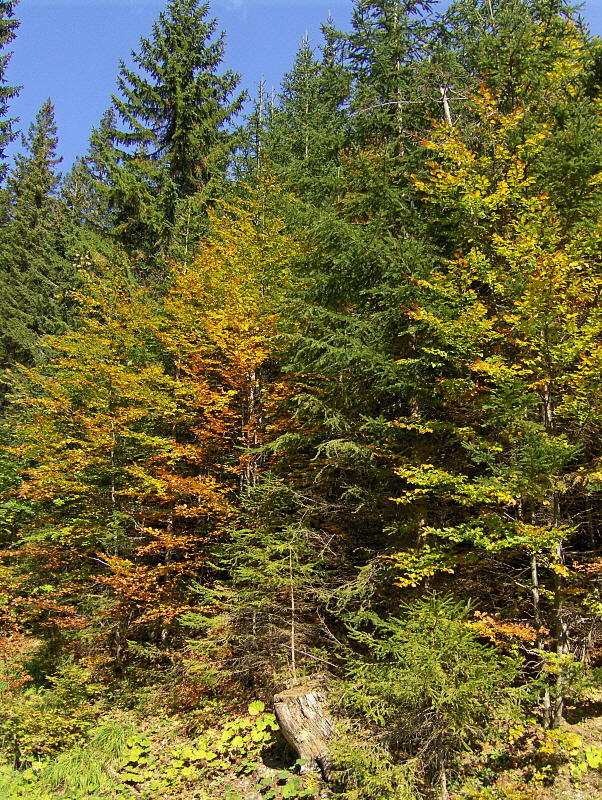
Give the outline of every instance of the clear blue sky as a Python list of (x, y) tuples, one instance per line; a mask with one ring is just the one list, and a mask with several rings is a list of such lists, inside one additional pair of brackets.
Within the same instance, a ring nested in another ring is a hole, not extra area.
[[(21, 22), (8, 79), (25, 87), (12, 109), (21, 119), (21, 127), (25, 129), (41, 104), (50, 96), (55, 104), (60, 141), (60, 151), (64, 158), (63, 168), (67, 168), (77, 154), (85, 153), (89, 133), (107, 107), (114, 88), (119, 58), (128, 58), (131, 49), (136, 49), (140, 36), (148, 34), (153, 21), (165, 4), (165, 0), (22, 0), (17, 12)], [(242, 85), (253, 92), (261, 77), (277, 89), (283, 74), (289, 68), (301, 38), (307, 31), (314, 42), (319, 42), (319, 26), (331, 12), (337, 25), (345, 27), (350, 16), (351, 0), (214, 0), (211, 10), (227, 33), (226, 66), (242, 73)], [(602, 0), (586, 0), (584, 12), (594, 31), (602, 35)]]

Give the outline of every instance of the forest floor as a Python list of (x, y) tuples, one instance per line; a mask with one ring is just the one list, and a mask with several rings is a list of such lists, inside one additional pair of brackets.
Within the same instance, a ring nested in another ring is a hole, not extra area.
[[(561, 769), (555, 782), (548, 792), (548, 800), (602, 800), (602, 772), (598, 770), (589, 770), (576, 780), (571, 773), (570, 767), (566, 766)], [(591, 746), (597, 748), (602, 748), (602, 716), (588, 717), (574, 724), (566, 723), (562, 728), (580, 737), (584, 747)]]
[[(215, 704), (182, 714), (146, 714), (114, 710), (101, 717), (89, 735), (87, 744), (73, 747), (55, 758), (18, 773), (7, 766), (0, 766), (0, 800), (204, 800), (322, 800), (335, 796), (316, 775), (299, 776), (295, 757), (281, 739), (274, 715), (258, 700), (244, 706), (225, 709)], [(598, 754), (602, 751), (602, 708), (592, 706), (579, 718), (569, 719), (558, 732), (558, 740), (573, 748), (559, 759), (553, 772), (534, 779), (528, 768), (500, 771), (495, 785), (481, 789), (449, 791), (451, 800), (602, 800), (602, 769), (584, 766), (587, 748)]]

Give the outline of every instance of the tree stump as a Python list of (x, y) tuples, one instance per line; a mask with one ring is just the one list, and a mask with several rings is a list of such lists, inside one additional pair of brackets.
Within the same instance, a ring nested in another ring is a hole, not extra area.
[(274, 709), (283, 735), (287, 742), (295, 751), (301, 759), (308, 763), (301, 768), (302, 773), (317, 770), (327, 779), (329, 770), (329, 744), (333, 731), (333, 723), (325, 711), (326, 695), (324, 689), (315, 685), (303, 685), (284, 691), (274, 697)]

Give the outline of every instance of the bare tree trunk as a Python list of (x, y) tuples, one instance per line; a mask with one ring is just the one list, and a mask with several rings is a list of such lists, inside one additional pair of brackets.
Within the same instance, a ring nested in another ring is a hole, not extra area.
[(450, 800), (447, 781), (447, 775), (444, 764), (442, 765), (440, 771), (440, 780), (441, 796), (441, 800)]
[[(558, 658), (555, 695), (551, 713), (551, 727), (557, 727), (561, 724), (563, 717), (565, 700), (564, 696), (565, 684), (565, 678), (563, 672), (563, 657), (569, 653), (569, 643), (568, 632), (563, 612), (563, 602), (564, 598), (563, 587), (564, 580), (561, 574), (555, 572), (554, 587), (554, 597), (556, 652)], [(556, 551), (557, 565), (562, 566), (565, 562), (563, 543), (559, 543)]]
[(289, 571), (290, 593), (290, 609), (291, 613), (290, 628), (291, 671), (293, 679), (297, 680), (296, 642), (296, 602), (294, 586), (293, 559), (292, 545), (289, 549)]
[(329, 745), (333, 732), (333, 723), (325, 711), (326, 697), (325, 690), (320, 686), (308, 684), (287, 690), (274, 697), (274, 708), (283, 736), (301, 759), (307, 762), (302, 768), (302, 772), (320, 770), (326, 779), (328, 776), (330, 763), (329, 758)]
[[(536, 630), (536, 647), (538, 651), (543, 651), (544, 644), (543, 621), (541, 609), (541, 600), (539, 576), (539, 570), (537, 558), (537, 554), (533, 553), (531, 559), (532, 590), (534, 611), (534, 618)], [(543, 721), (545, 727), (550, 727), (552, 720), (551, 699), (549, 686), (546, 686), (544, 693), (543, 704)]]
[[(262, 391), (261, 384), (261, 379), (259, 371), (255, 370), (248, 377), (248, 385), (242, 406), (241, 426), (243, 439), (247, 448), (253, 449), (259, 445), (258, 427), (263, 424), (262, 405), (261, 395)], [(255, 454), (248, 453), (248, 457), (241, 471), (240, 478), (240, 485), (241, 493), (247, 492), (257, 484), (257, 463)]]
[(446, 121), (449, 127), (453, 129), (453, 121), (449, 99), (448, 92), (448, 87), (440, 87), (440, 92), (441, 92), (444, 111)]
[(261, 79), (259, 86), (258, 109), (258, 115), (255, 141), (256, 159), (256, 165), (259, 173), (261, 172), (263, 144), (263, 128), (265, 109), (265, 80)]

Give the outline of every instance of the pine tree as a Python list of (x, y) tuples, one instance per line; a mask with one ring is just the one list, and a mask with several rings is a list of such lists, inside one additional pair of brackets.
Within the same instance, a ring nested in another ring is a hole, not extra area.
[(70, 269), (66, 260), (65, 221), (57, 196), (59, 178), (56, 169), (61, 160), (56, 154), (57, 134), (52, 103), (49, 99), (41, 108), (23, 141), (24, 153), (18, 155), (7, 183), (8, 203), (8, 219), (3, 229), (0, 244), (0, 267), (2, 275), (0, 302), (2, 354), (1, 361), (4, 367), (21, 360), (30, 363), (39, 356), (39, 336), (60, 329), (71, 279)]
[(5, 48), (12, 42), (15, 37), (19, 22), (14, 17), (14, 11), (19, 0), (1, 0), (0, 5), (0, 141), (0, 179), (4, 179), (7, 167), (4, 163), (6, 146), (14, 139), (13, 128), (15, 120), (8, 117), (9, 102), (17, 96), (20, 87), (6, 85), (6, 71), (12, 54), (4, 52)]
[(110, 168), (111, 201), (118, 236), (132, 252), (166, 254), (173, 244), (177, 225), (189, 234), (190, 202), (192, 197), (194, 217), (201, 216), (219, 192), (234, 146), (234, 138), (227, 126), (242, 105), (243, 95), (234, 96), (239, 77), (231, 71), (218, 74), (224, 52), (224, 33), (216, 36), (217, 22), (208, 18), (209, 4), (198, 0), (171, 0), (153, 26), (151, 37), (141, 39), (139, 51), (133, 53), (134, 69), (121, 62), (118, 80), (119, 95), (112, 99), (120, 127), (116, 124), (113, 134), (116, 167)]
[[(397, 524), (395, 454), (416, 446), (417, 438), (410, 429), (413, 410), (424, 391), (424, 374), (411, 367), (416, 328), (402, 311), (415, 301), (416, 283), (428, 275), (434, 255), (414, 208), (414, 193), (409, 176), (425, 158), (417, 136), (428, 126), (426, 110), (412, 111), (411, 122), (404, 117), (404, 132), (398, 128), (399, 90), (403, 90), (403, 106), (414, 90), (413, 66), (422, 59), (426, 21), (414, 19), (407, 4), (357, 3), (354, 29), (349, 37), (335, 36), (329, 29), (324, 61), (337, 71), (342, 57), (353, 79), (350, 117), (343, 113), (349, 127), (325, 203), (305, 211), (302, 221), (313, 245), (303, 259), (299, 280), (301, 289), (290, 309), (295, 321), (283, 358), (292, 378), (289, 428), (275, 446), (283, 459), (276, 470), (301, 500), (293, 511), (299, 530), (310, 531), (305, 537), (316, 542), (330, 541), (324, 572), (336, 569), (349, 580), (363, 581), (358, 575), (402, 532)], [(308, 55), (302, 52), (298, 63), (306, 68), (293, 73), (295, 77), (311, 73)], [(407, 428), (393, 424), (400, 413), (407, 418)], [(322, 608), (318, 614), (326, 625), (329, 614)], [(389, 56), (394, 53), (399, 57), (399, 72)], [(303, 145), (298, 123), (295, 144)], [(298, 597), (311, 587), (297, 586)], [(304, 98), (297, 86), (292, 98)], [(406, 138), (406, 125), (414, 134)], [(300, 551), (299, 564), (307, 557)]]

